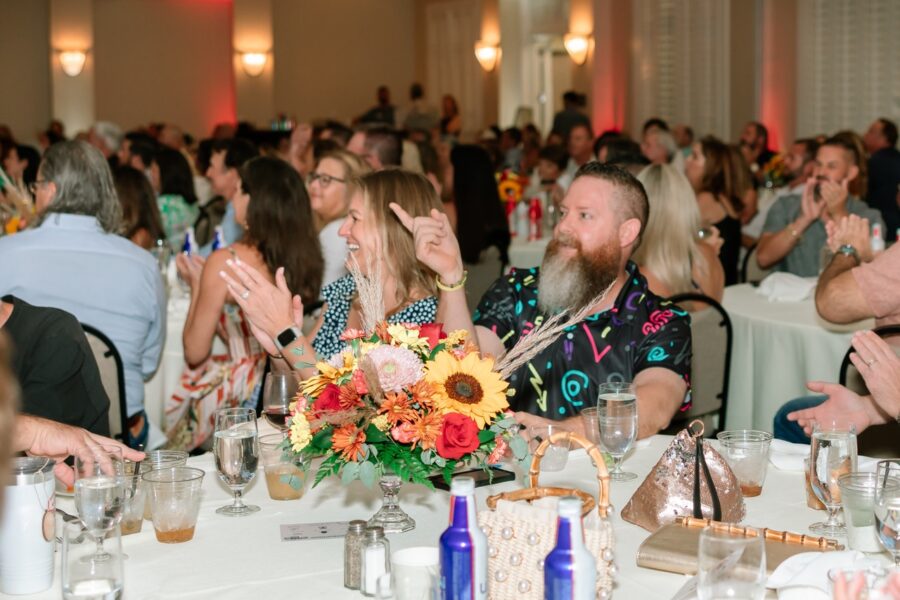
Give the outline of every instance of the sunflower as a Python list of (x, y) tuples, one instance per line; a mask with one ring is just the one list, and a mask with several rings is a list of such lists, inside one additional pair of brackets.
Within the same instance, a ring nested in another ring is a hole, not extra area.
[(334, 430), (332, 434), (332, 449), (341, 455), (342, 459), (346, 461), (356, 461), (362, 458), (364, 454), (363, 447), (366, 438), (365, 432), (359, 429), (355, 423), (349, 423)]
[(449, 352), (440, 352), (433, 361), (427, 364), (426, 380), (434, 384), (435, 392), (433, 399), (437, 407), (442, 413), (456, 412), (469, 417), (474, 420), (481, 430), (492, 420), (495, 415), (508, 407), (505, 393), (508, 385), (493, 369), (493, 360), (489, 358), (482, 359), (475, 353), (469, 354), (459, 359)]

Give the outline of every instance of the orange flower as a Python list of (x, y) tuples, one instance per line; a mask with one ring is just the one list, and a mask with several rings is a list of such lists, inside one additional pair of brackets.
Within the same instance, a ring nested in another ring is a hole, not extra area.
[(363, 457), (363, 446), (365, 442), (365, 432), (358, 429), (354, 423), (349, 423), (335, 430), (332, 435), (332, 448), (335, 452), (339, 452), (344, 460), (349, 461), (357, 461)]
[(392, 337), (388, 331), (389, 324), (385, 321), (379, 321), (375, 326), (375, 333), (380, 340), (385, 343), (390, 344), (392, 339)]
[(339, 401), (340, 405), (343, 410), (348, 410), (362, 405), (359, 398), (359, 394), (351, 383), (340, 386), (339, 393)]
[(378, 414), (385, 414), (393, 427), (399, 422), (411, 422), (416, 416), (416, 412), (411, 408), (409, 400), (405, 392), (386, 392), (384, 401), (378, 409)]
[(429, 409), (435, 408), (433, 399), (435, 395), (436, 391), (432, 383), (423, 378), (423, 379), (411, 386), (409, 390), (412, 396), (412, 402), (419, 404), (422, 408)]
[(414, 438), (414, 445), (417, 441), (423, 450), (432, 449), (436, 447), (436, 442), (442, 431), (442, 425), (443, 415), (437, 412), (433, 412), (423, 415), (418, 415), (418, 417), (412, 424), (415, 431)]

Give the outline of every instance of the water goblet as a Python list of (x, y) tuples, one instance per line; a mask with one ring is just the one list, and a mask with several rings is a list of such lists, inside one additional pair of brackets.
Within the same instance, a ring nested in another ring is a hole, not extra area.
[(108, 560), (111, 556), (103, 549), (103, 541), (106, 534), (118, 525), (121, 520), (124, 504), (124, 463), (122, 449), (116, 446), (79, 447), (74, 453), (75, 481), (74, 498), (79, 517), (87, 530), (96, 543), (95, 551), (91, 559), (97, 562)]
[(258, 434), (255, 410), (247, 408), (228, 408), (215, 410), (215, 428), (213, 449), (217, 471), (220, 478), (232, 491), (234, 498), (233, 504), (217, 508), (216, 513), (231, 516), (245, 516), (260, 510), (259, 506), (243, 504), (242, 496), (243, 490), (253, 479), (257, 470), (259, 458)]
[(609, 474), (611, 480), (620, 481), (628, 481), (638, 477), (635, 473), (622, 471), (621, 463), (625, 455), (630, 449), (637, 437), (637, 412), (636, 397), (633, 385), (627, 382), (601, 383), (598, 399), (597, 414), (600, 441), (604, 450), (610, 454), (614, 461), (613, 468)]
[(893, 557), (895, 569), (900, 569), (900, 459), (878, 461), (876, 476), (875, 502), (874, 506), (876, 531), (880, 542)]
[(815, 423), (811, 441), (809, 466), (810, 484), (816, 497), (825, 505), (828, 514), (825, 521), (812, 524), (809, 528), (814, 533), (831, 537), (846, 534), (846, 528), (838, 516), (842, 506), (838, 480), (841, 475), (856, 471), (857, 463), (857, 447), (855, 429), (854, 425), (835, 421), (823, 423)]
[(297, 392), (298, 384), (296, 377), (292, 374), (279, 374), (269, 373), (266, 378), (263, 396), (263, 413), (267, 421), (274, 427), (280, 430), (286, 436), (289, 428), (287, 421), (290, 416), (289, 407)]

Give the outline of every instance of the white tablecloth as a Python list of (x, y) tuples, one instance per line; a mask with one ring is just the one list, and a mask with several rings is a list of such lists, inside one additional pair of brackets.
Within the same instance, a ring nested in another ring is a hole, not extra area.
[[(211, 454), (190, 459), (190, 465), (203, 468), (207, 473), (203, 483), (205, 494), (194, 539), (187, 543), (166, 545), (156, 542), (151, 523), (145, 522), (142, 532), (122, 538), (128, 558), (125, 562), (125, 598), (132, 600), (165, 600), (177, 598), (228, 600), (237, 599), (360, 598), (360, 594), (342, 588), (343, 539), (333, 539), (281, 542), (279, 525), (291, 523), (338, 521), (370, 517), (380, 505), (380, 493), (357, 482), (346, 488), (336, 479), (327, 480), (297, 501), (277, 502), (269, 499), (263, 479), (257, 478), (246, 492), (246, 501), (262, 506), (262, 511), (246, 518), (231, 518), (217, 515), (214, 509), (228, 502), (229, 495), (216, 476)], [(611, 487), (611, 500), (614, 507), (615, 555), (620, 570), (614, 592), (615, 598), (669, 599), (686, 580), (684, 576), (636, 567), (635, 559), (638, 547), (649, 533), (620, 519), (618, 513), (660, 456), (671, 437), (658, 435), (644, 443), (622, 463), (625, 469), (640, 474), (633, 482), (614, 482)], [(747, 499), (747, 524), (800, 532), (823, 515), (806, 507), (803, 473), (777, 470), (770, 465), (762, 496)], [(436, 546), (448, 519), (449, 493), (429, 490), (421, 486), (405, 485), (401, 493), (401, 504), (418, 523), (414, 532), (388, 535), (392, 550), (416, 546)], [(581, 450), (572, 453), (565, 471), (543, 476), (542, 484), (575, 486), (596, 495), (596, 474), (589, 458)], [(485, 510), (484, 498), (488, 495), (521, 487), (512, 482), (476, 490), (480, 510)], [(59, 552), (53, 588), (27, 598), (60, 598)], [(71, 499), (62, 498), (57, 501), (64, 510), (75, 513)]]
[(544, 253), (547, 245), (551, 239), (551, 235), (547, 235), (541, 239), (532, 241), (525, 240), (515, 237), (509, 248), (509, 258), (511, 266), (517, 268), (528, 268), (540, 266), (543, 259)]
[(874, 327), (874, 321), (868, 320), (845, 326), (831, 324), (818, 317), (813, 298), (798, 302), (770, 302), (747, 283), (726, 288), (722, 303), (730, 315), (734, 333), (726, 425), (728, 429), (749, 428), (771, 431), (775, 413), (788, 400), (810, 394), (805, 383), (811, 380), (838, 381), (841, 361), (849, 346), (852, 331)]

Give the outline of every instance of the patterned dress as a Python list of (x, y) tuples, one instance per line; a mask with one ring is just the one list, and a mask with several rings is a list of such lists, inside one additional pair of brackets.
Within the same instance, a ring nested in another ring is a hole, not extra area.
[[(317, 355), (326, 359), (341, 351), (346, 344), (339, 338), (346, 328), (352, 301), (356, 292), (355, 281), (351, 275), (347, 275), (322, 288), (321, 294), (327, 306), (322, 325), (312, 343)], [(437, 299), (432, 295), (413, 303), (386, 318), (390, 324), (408, 323), (421, 325), (434, 322), (437, 312)]]
[(199, 215), (199, 210), (196, 205), (188, 204), (181, 195), (160, 195), (157, 200), (167, 241), (173, 252), (177, 253), (181, 251), (183, 245), (185, 233), (189, 227), (193, 226)]
[(165, 404), (165, 428), (170, 448), (191, 451), (210, 439), (214, 431), (214, 411), (219, 408), (256, 407), (267, 355), (249, 329), (249, 324), (240, 308), (232, 304), (225, 304), (218, 323), (218, 330), (228, 342), (228, 354), (211, 356), (208, 360), (196, 369), (185, 367), (179, 387)]

